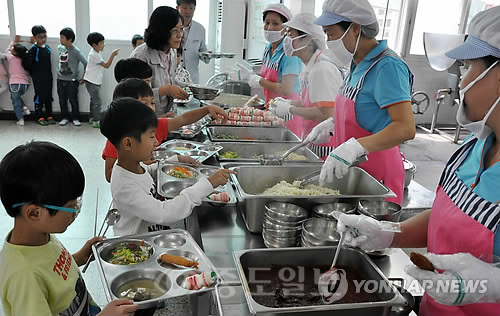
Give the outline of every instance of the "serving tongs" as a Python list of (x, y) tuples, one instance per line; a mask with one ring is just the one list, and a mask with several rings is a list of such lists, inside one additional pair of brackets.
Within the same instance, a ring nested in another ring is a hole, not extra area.
[[(321, 169), (308, 174), (302, 178), (299, 187), (303, 188), (303, 187), (316, 181), (316, 177), (320, 175), (321, 171)], [(355, 160), (351, 166), (355, 166), (365, 162), (369, 159), (366, 155), (362, 156), (356, 160)]]
[(258, 157), (261, 165), (282, 165), (284, 161), (290, 154), (299, 149), (309, 144), (311, 142), (309, 141), (304, 141), (294, 146), (281, 155), (269, 154), (270, 155), (263, 154)]

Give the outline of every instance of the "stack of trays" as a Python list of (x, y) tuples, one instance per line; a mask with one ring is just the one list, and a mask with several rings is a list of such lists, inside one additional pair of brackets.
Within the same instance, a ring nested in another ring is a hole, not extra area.
[(304, 247), (330, 246), (337, 245), (340, 238), (340, 236), (337, 232), (336, 228), (337, 222), (323, 218), (311, 218), (303, 222), (302, 227), (301, 241), (301, 245)]
[(290, 203), (274, 202), (270, 202), (265, 205), (265, 210), (262, 233), (265, 245), (269, 248), (281, 248), (298, 246), (300, 239), (302, 227), (302, 224), (306, 219), (308, 215), (308, 211), (301, 207)]
[(164, 143), (160, 146), (158, 148), (156, 151), (161, 150), (166, 150), (166, 151), (181, 155), (189, 156), (195, 159), (199, 162), (203, 162), (204, 161), (215, 154), (224, 147), (216, 145), (190, 141), (180, 140), (172, 140)]
[(322, 218), (330, 220), (336, 220), (333, 214), (334, 211), (338, 211), (342, 213), (351, 214), (356, 213), (356, 206), (352, 204), (348, 203), (338, 202), (332, 202), (334, 203), (322, 204), (318, 205), (312, 208), (313, 217), (318, 218)]

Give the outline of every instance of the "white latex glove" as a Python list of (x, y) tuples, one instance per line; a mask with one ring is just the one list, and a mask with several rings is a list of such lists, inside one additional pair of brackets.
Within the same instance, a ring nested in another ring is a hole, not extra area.
[(354, 138), (350, 138), (350, 139), (339, 146), (332, 151), (329, 155), (326, 161), (323, 165), (320, 175), (320, 185), (323, 186), (326, 180), (328, 182), (333, 182), (333, 173), (339, 179), (343, 177), (348, 171), (348, 168), (360, 157), (368, 153), (362, 145)]
[(383, 250), (390, 247), (394, 237), (394, 231), (387, 231), (393, 228), (394, 223), (383, 221), (378, 221), (371, 217), (364, 215), (350, 215), (342, 213), (337, 220), (337, 230), (339, 234), (346, 232), (344, 242), (351, 247), (357, 247), (365, 251)]
[(237, 65), (239, 69), (238, 73), (239, 80), (245, 80), (245, 81), (249, 79), (252, 74), (253, 76), (254, 72), (251, 70), (250, 70), (243, 65), (239, 63), (235, 64)]
[[(423, 270), (415, 266), (407, 266), (406, 273), (418, 280), (428, 295), (432, 297), (436, 302), (446, 305), (464, 305), (476, 303), (500, 303), (500, 269), (475, 257), (469, 253), (460, 253), (449, 255), (439, 255), (428, 253), (424, 256), (428, 258), (436, 269), (445, 270), (442, 274), (438, 272)], [(473, 289), (477, 283), (475, 291)]]
[(314, 127), (306, 138), (305, 141), (307, 142), (311, 142), (315, 144), (320, 144), (329, 142), (334, 132), (334, 125), (333, 118), (328, 118), (320, 123)]
[(278, 97), (280, 98), (275, 98), (275, 100), (272, 105), (271, 109), (272, 113), (279, 117), (284, 117), (287, 115), (291, 114), (290, 111), (291, 106), (292, 108), (291, 101), (292, 100), (288, 100)]
[(254, 73), (252, 74), (251, 74), (248, 80), (248, 84), (253, 88), (261, 88), (260, 81), (262, 78), (262, 77)]

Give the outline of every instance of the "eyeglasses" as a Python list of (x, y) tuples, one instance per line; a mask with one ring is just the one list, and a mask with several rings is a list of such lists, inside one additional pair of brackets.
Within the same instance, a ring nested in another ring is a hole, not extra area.
[[(76, 200), (76, 204), (74, 208), (68, 208), (59, 206), (55, 206), (46, 204), (41, 204), (40, 206), (44, 207), (44, 208), (62, 211), (68, 212), (75, 213), (75, 217), (78, 216), (81, 210), (82, 204), (82, 199), (83, 198), (79, 197)], [(22, 203), (17, 203), (12, 205), (13, 208), (19, 207), (19, 206), (27, 204), (29, 204), (32, 202), (20, 202)]]
[(171, 35), (183, 35), (184, 29), (184, 27), (180, 27), (182, 28), (175, 28), (170, 30)]

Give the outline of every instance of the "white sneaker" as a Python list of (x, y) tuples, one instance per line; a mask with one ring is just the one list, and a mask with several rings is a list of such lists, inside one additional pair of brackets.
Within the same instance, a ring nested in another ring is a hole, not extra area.
[(23, 110), (24, 115), (30, 115), (31, 113), (29, 109), (25, 106), (24, 105)]
[(62, 119), (59, 123), (60, 126), (64, 126), (68, 124), (69, 120), (64, 118), (65, 119)]
[(19, 120), (15, 123), (20, 126), (24, 126), (25, 124), (24, 123), (24, 119), (20, 119), (22, 120)]
[(81, 126), (81, 122), (78, 120), (73, 120), (73, 124), (76, 126)]

